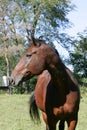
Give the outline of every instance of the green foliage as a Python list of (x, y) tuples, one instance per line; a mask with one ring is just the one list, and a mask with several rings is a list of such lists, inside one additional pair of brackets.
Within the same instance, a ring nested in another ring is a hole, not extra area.
[(74, 66), (74, 73), (77, 73), (79, 77), (87, 77), (87, 31), (85, 30), (86, 31), (82, 34), (79, 34), (78, 37), (78, 39), (74, 41), (74, 52), (71, 52), (70, 56), (72, 65)]
[(0, 75), (6, 75), (6, 64), (4, 56), (1, 57), (0, 55)]
[(82, 78), (81, 81), (81, 85), (80, 86), (83, 93), (86, 92), (87, 92), (87, 78)]
[(34, 90), (35, 88), (35, 87), (37, 80), (37, 76), (35, 76), (31, 79), (30, 80), (29, 84), (30, 88), (29, 87), (30, 91), (30, 92)]
[(15, 86), (12, 91), (12, 94), (24, 94), (25, 92), (25, 86), (23, 82), (20, 86)]

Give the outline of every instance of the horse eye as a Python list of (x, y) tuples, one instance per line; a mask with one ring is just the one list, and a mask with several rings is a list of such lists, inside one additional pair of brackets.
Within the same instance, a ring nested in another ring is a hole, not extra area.
[(36, 54), (36, 51), (35, 51), (30, 54), (26, 54), (26, 57), (30, 57), (34, 54)]
[(29, 54), (26, 54), (26, 57), (31, 57), (33, 55)]

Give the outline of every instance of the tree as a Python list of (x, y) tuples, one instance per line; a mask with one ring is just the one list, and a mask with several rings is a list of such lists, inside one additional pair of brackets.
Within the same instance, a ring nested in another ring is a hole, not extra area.
[(0, 51), (4, 50), (3, 51), (2, 55), (3, 54), (4, 55), (6, 63), (7, 72), (6, 76), (7, 75), (8, 78), (10, 75), (10, 62), (9, 57), (11, 53), (10, 54), (12, 47), (12, 45), (14, 49), (17, 49), (13, 51), (15, 51), (15, 53), (19, 51), (17, 51), (19, 48), (19, 46), (16, 48), (13, 46), (14, 44), (17, 45), (20, 43), (22, 43), (22, 41), (24, 42), (23, 38), (22, 37), (20, 38), (18, 34), (17, 36), (16, 30), (17, 32), (17, 28), (15, 26), (14, 16), (15, 12), (11, 14), (12, 5), (11, 4), (9, 0), (8, 1), (2, 0), (4, 1), (0, 1), (0, 47), (1, 47)]
[[(8, 42), (7, 29), (8, 28), (7, 25), (5, 17), (7, 17), (5, 15), (7, 7), (6, 3), (4, 2), (6, 1), (3, 1), (1, 7), (1, 11), (2, 11), (1, 15), (1, 19), (2, 31), (2, 40), (4, 47), (4, 53), (5, 51), (4, 55), (5, 53), (5, 57), (7, 68), (7, 75), (9, 78), (10, 74), (9, 75), (10, 72), (9, 67), (10, 69), (9, 65), (8, 52)], [(5, 10), (4, 8), (5, 6)]]
[[(34, 0), (24, 0), (22, 1), (18, 0), (13, 3), (18, 11), (16, 15), (17, 15), (17, 22), (19, 21), (20, 24), (23, 25), (20, 31), (26, 38), (30, 37), (32, 35), (40, 38), (44, 40), (46, 40), (46, 42), (51, 43), (55, 40), (59, 41), (63, 38), (64, 40), (64, 36), (66, 40), (66, 37), (64, 33), (60, 33), (62, 29), (63, 28), (68, 27), (69, 19), (68, 21), (67, 15), (72, 9), (73, 7), (70, 2), (71, 1), (63, 0), (45, 0), (40, 0), (42, 1)], [(26, 42), (28, 42), (27, 40)], [(63, 40), (62, 41), (63, 43)]]
[(74, 40), (74, 52), (71, 52), (70, 56), (71, 60), (71, 64), (72, 64), (74, 68), (74, 72), (76, 75), (77, 73), (79, 77), (86, 77), (87, 79), (87, 29), (82, 33), (78, 34), (78, 36), (77, 40)]
[[(58, 41), (64, 41), (68, 38), (64, 33), (61, 33), (62, 28), (68, 27), (69, 20), (67, 19), (67, 15), (72, 9), (71, 2), (66, 0), (43, 0), (16, 0), (12, 1), (8, 0), (7, 1), (3, 0), (4, 1), (0, 1), (0, 47), (5, 49), (4, 53), (6, 62), (7, 69), (7, 73), (8, 77), (10, 75), (10, 71), (13, 66), (14, 63), (13, 60), (12, 61), (9, 59), (12, 59), (11, 57), (15, 56), (17, 60), (20, 54), (20, 45), (19, 44), (23, 45), (23, 49), (28, 42), (28, 44), (30, 43), (31, 35), (44, 40), (52, 45), (54, 39)], [(10, 53), (12, 48), (15, 48), (13, 52), (15, 53)], [(19, 49), (16, 49), (18, 48), (19, 46)], [(13, 64), (11, 64), (12, 62), (13, 62)], [(17, 48), (16, 47), (14, 46), (17, 46)]]

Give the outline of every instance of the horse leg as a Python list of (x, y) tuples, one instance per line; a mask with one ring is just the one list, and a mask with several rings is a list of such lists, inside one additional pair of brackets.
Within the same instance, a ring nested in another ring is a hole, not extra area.
[(56, 124), (55, 126), (51, 125), (49, 125), (49, 130), (56, 130)]
[(46, 124), (46, 130), (56, 130), (56, 123), (53, 122), (55, 121), (50, 121), (52, 120), (48, 118), (45, 112), (42, 112), (43, 119)]
[(73, 119), (75, 120), (71, 120), (67, 121), (68, 125), (68, 130), (75, 130), (77, 123), (77, 119)]
[(65, 120), (60, 120), (59, 125), (59, 130), (64, 130), (65, 124), (64, 125)]
[(49, 129), (46, 130), (56, 130), (56, 124), (50, 123), (48, 123)]
[(47, 118), (49, 130), (56, 130), (56, 125), (57, 121), (51, 116), (52, 117), (48, 116)]
[(42, 116), (44, 121), (46, 124), (46, 130), (49, 130), (47, 119), (47, 116), (45, 112), (42, 112)]

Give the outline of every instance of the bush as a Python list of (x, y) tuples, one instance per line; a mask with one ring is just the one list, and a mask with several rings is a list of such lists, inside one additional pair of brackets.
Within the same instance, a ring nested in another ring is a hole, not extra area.
[(81, 93), (87, 93), (87, 78), (82, 78), (81, 81), (80, 90), (81, 88)]

